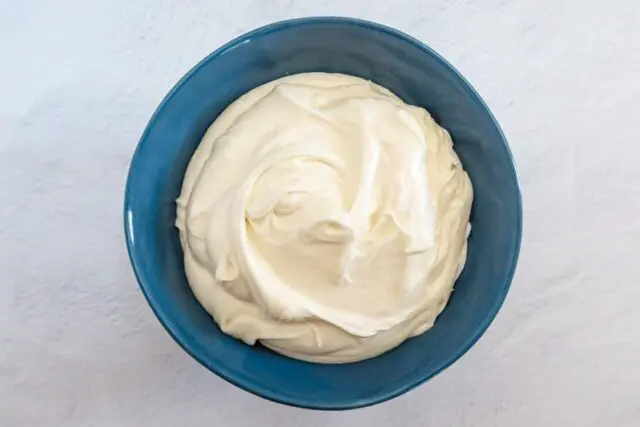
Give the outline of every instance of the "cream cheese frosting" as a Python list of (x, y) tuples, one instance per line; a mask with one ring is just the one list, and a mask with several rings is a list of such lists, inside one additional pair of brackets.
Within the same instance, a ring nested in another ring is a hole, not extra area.
[(473, 187), (453, 148), (449, 134), (424, 109), (408, 105), (386, 89), (364, 79), (340, 74), (307, 73), (284, 77), (251, 90), (229, 106), (209, 128), (189, 163), (177, 203), (177, 225), (183, 247), (186, 275), (196, 298), (226, 333), (252, 345), (258, 340), (269, 348), (297, 359), (328, 363), (352, 362), (375, 356), (429, 329), (445, 306), (465, 262)]

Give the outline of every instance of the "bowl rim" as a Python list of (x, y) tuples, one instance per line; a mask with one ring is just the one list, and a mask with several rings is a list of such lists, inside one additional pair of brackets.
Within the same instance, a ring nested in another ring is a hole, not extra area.
[[(495, 318), (505, 300), (514, 277), (521, 246), (523, 222), (522, 196), (518, 181), (516, 166), (512, 153), (502, 129), (490, 109), (467, 79), (451, 64), (434, 50), (419, 40), (403, 32), (380, 23), (356, 18), (333, 16), (316, 16), (291, 19), (274, 22), (249, 31), (231, 40), (212, 52), (194, 66), (174, 85), (155, 110), (148, 122), (137, 145), (129, 165), (124, 194), (124, 233), (128, 255), (137, 281), (144, 296), (156, 317), (178, 345), (188, 354), (205, 367), (228, 382), (255, 395), (277, 403), (306, 409), (335, 410), (355, 409), (369, 406), (395, 398), (415, 388), (443, 371), (463, 356), (484, 334)], [(149, 132), (158, 116), (181, 87), (205, 64), (228, 51), (253, 39), (285, 29), (312, 24), (328, 24), (335, 23), (361, 27), (391, 36), (413, 45), (445, 66), (462, 85), (469, 96), (487, 112), (500, 137), (502, 148), (509, 158), (516, 189), (517, 234), (507, 278), (500, 296), (485, 316), (484, 320), (459, 350), (451, 355), (435, 370), (429, 374), (418, 377), (394, 389), (382, 391), (363, 399), (357, 398), (337, 403), (318, 400), (308, 400), (303, 396), (297, 397), (282, 396), (276, 391), (258, 386), (244, 378), (238, 378), (223, 365), (215, 365), (210, 363), (190, 348), (182, 339), (158, 304), (141, 273), (141, 261), (134, 247), (135, 232), (132, 220), (131, 200), (132, 174), (142, 146), (147, 142)]]

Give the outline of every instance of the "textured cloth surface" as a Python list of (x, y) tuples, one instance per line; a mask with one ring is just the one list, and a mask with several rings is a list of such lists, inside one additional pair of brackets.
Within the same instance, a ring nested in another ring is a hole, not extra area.
[[(640, 222), (640, 2), (633, 0), (400, 0), (396, 1), (292, 0), (152, 0), (37, 0), (26, 2), (0, 0), (0, 281), (0, 426), (13, 427), (255, 426), (266, 427), (323, 426), (552, 427), (631, 427), (640, 425)], [(401, 397), (374, 407), (342, 413), (304, 411), (265, 401), (232, 386), (203, 369), (174, 343), (151, 313), (131, 273), (122, 235), (123, 188), (129, 160), (148, 118), (171, 86), (191, 67), (220, 44), (256, 26), (280, 19), (312, 15), (347, 15), (378, 21), (410, 33), (442, 53), (470, 80), (496, 114), (512, 146), (520, 176), (525, 208), (525, 232), (518, 271), (506, 304), (483, 339), (456, 364), (426, 384)]]

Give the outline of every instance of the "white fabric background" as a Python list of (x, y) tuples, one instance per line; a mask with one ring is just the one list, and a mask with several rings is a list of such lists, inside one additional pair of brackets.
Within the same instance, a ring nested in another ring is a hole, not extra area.
[[(640, 168), (640, 2), (633, 0), (368, 0), (262, 0), (135, 0), (34, 0), (26, 2), (0, 0), (0, 375), (0, 427), (224, 426), (301, 427), (401, 426), (472, 427), (628, 427), (640, 425)], [(128, 162), (143, 128), (159, 101), (183, 73), (220, 44), (254, 27), (283, 18), (335, 14), (377, 20), (410, 33), (438, 50), (465, 74), (495, 112), (511, 144), (518, 165), (525, 205), (525, 232), (518, 272), (505, 306), (484, 338), (460, 361), (433, 380), (398, 399), (366, 409), (340, 413), (305, 411), (270, 403), (231, 386), (199, 366), (170, 339), (147, 307), (130, 270), (122, 234), (122, 193)]]

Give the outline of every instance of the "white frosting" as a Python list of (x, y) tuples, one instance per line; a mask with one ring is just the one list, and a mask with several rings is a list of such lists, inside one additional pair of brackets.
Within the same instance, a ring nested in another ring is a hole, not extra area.
[(272, 349), (300, 359), (323, 362), (344, 362), (373, 357), (430, 328), (444, 307), (465, 261), (472, 193), (471, 184), (456, 155), (449, 136), (424, 109), (407, 105), (386, 89), (359, 78), (337, 74), (310, 73), (290, 76), (258, 87), (231, 104), (211, 126), (191, 159), (177, 204), (177, 222), (184, 251), (186, 274), (196, 297), (225, 332), (253, 345), (258, 339)]

